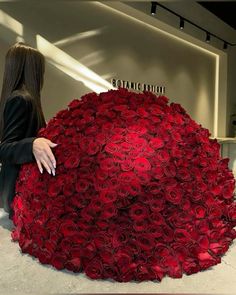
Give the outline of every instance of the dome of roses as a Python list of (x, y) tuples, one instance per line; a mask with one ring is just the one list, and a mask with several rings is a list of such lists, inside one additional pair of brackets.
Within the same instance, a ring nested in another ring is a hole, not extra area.
[(16, 192), (13, 204), (15, 213), (13, 220), (15, 227), (12, 233), (12, 239), (18, 242), (23, 253), (27, 253), (37, 258), (42, 264), (50, 264), (59, 270), (65, 268), (74, 272), (83, 272), (92, 279), (104, 279), (109, 278), (122, 282), (130, 281), (155, 280), (161, 281), (164, 276), (179, 278), (185, 273), (189, 275), (208, 268), (219, 263), (236, 236), (236, 206), (234, 200), (235, 181), (232, 172), (228, 167), (228, 159), (221, 158), (219, 145), (215, 139), (210, 139), (209, 131), (193, 120), (179, 103), (169, 103), (167, 97), (159, 96), (147, 91), (136, 93), (123, 88), (97, 94), (92, 92), (70, 102), (67, 108), (60, 111), (50, 120), (45, 128), (40, 129), (37, 136), (45, 137), (58, 144), (53, 150), (57, 162), (56, 175), (52, 176), (45, 171), (41, 175), (35, 162), (22, 165), (16, 184)]

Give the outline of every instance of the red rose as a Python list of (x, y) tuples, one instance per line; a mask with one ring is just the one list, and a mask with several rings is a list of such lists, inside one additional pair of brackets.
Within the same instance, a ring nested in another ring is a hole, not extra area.
[(52, 252), (47, 251), (49, 250), (43, 249), (42, 250), (39, 254), (38, 257), (39, 261), (43, 264), (48, 264), (52, 256)]
[(214, 257), (207, 252), (202, 252), (198, 254), (199, 264), (201, 268), (201, 269), (205, 269), (217, 264), (221, 261), (221, 258), (219, 257)]
[(138, 124), (136, 125), (132, 125), (128, 127), (128, 129), (132, 134), (132, 132), (135, 133), (139, 134), (139, 136), (140, 136), (146, 133), (147, 132), (147, 128), (145, 128), (145, 127)]
[(150, 233), (152, 237), (156, 240), (162, 237), (163, 235), (163, 231), (161, 226), (158, 226), (154, 224), (152, 226), (151, 223), (148, 227), (148, 233)]
[(131, 144), (131, 146), (134, 141), (139, 139), (139, 135), (134, 133), (127, 133), (125, 137), (125, 140), (126, 142)]
[(150, 146), (154, 149), (159, 149), (163, 147), (164, 145), (164, 143), (162, 139), (160, 138), (154, 138), (150, 140)]
[(105, 220), (99, 220), (97, 223), (97, 225), (100, 229), (105, 230), (107, 229), (109, 225), (107, 221)]
[(166, 258), (165, 259), (165, 265), (168, 266), (169, 270), (168, 268), (168, 273), (170, 277), (175, 278), (181, 278), (182, 276), (182, 269), (176, 258), (177, 257), (170, 256)]
[(128, 186), (127, 184), (127, 189), (129, 193), (131, 196), (135, 196), (139, 194), (141, 191), (141, 184), (136, 180), (138, 179), (133, 179), (129, 184)]
[(105, 205), (104, 204), (103, 211), (100, 216), (102, 217), (100, 218), (107, 219), (105, 218), (110, 218), (114, 217), (117, 213), (117, 209), (116, 208), (112, 203), (109, 203)]
[(138, 171), (147, 171), (151, 169), (151, 165), (149, 161), (145, 158), (136, 158), (134, 161), (134, 168)]
[(118, 112), (127, 111), (127, 105), (123, 105), (122, 104), (118, 105), (115, 105), (113, 108), (114, 110)]
[(122, 110), (121, 116), (125, 118), (126, 119), (133, 118), (137, 116), (137, 113), (135, 111), (131, 110), (124, 110), (123, 112)]
[[(107, 234), (103, 232), (99, 234), (97, 233), (94, 237), (94, 243), (97, 248), (102, 248), (103, 246), (108, 244), (110, 240), (110, 236)], [(105, 220), (101, 220), (100, 223), (100, 225), (102, 221), (104, 226), (105, 222), (107, 226), (108, 224)]]
[(107, 171), (105, 171), (101, 169), (97, 169), (96, 174), (96, 178), (102, 181), (103, 181), (108, 178), (108, 174)]
[(141, 184), (146, 185), (150, 182), (151, 178), (151, 174), (149, 174), (146, 172), (137, 172), (137, 175), (139, 180)]
[[(127, 234), (124, 233), (120, 231), (118, 231), (114, 233), (112, 237), (112, 244), (114, 248), (117, 248), (123, 244), (127, 242), (128, 238)], [(117, 256), (113, 257), (116, 258), (116, 257)]]
[(159, 281), (161, 281), (164, 276), (166, 272), (164, 267), (154, 264), (152, 266), (151, 264), (151, 269), (155, 276), (155, 279)]
[(200, 271), (200, 267), (199, 266), (196, 259), (192, 258), (187, 258), (183, 263), (182, 265), (184, 272), (188, 275), (195, 273), (199, 271)]
[(100, 254), (99, 254), (101, 258), (103, 263), (106, 264), (112, 264), (114, 261), (114, 257), (112, 251), (107, 250), (105, 249), (101, 249)]
[(133, 180), (137, 179), (137, 177), (135, 173), (131, 171), (127, 171), (129, 172), (124, 172), (120, 173), (119, 178), (119, 182), (120, 180), (121, 184), (124, 182), (131, 182)]
[(88, 135), (96, 135), (98, 131), (98, 127), (96, 126), (91, 126), (87, 128), (86, 133)]
[(206, 214), (207, 210), (207, 209), (202, 206), (198, 205), (194, 207), (195, 216), (198, 218), (204, 218)]
[(136, 270), (137, 266), (137, 264), (135, 263), (129, 263), (131, 264), (127, 265), (125, 269), (122, 273), (120, 279), (123, 282), (127, 282), (133, 279), (135, 270)]
[(129, 152), (132, 148), (132, 145), (130, 143), (126, 142), (121, 142), (123, 143), (119, 143), (121, 144), (119, 145), (123, 153), (124, 152), (125, 154), (125, 152)]
[(168, 162), (170, 158), (168, 151), (163, 150), (159, 150), (156, 155), (157, 160), (159, 160), (161, 162)]
[(222, 210), (220, 206), (215, 204), (215, 205), (210, 206), (208, 209), (208, 216), (210, 216), (212, 218), (221, 218), (222, 214), (223, 214)]
[(113, 132), (115, 133), (113, 134), (119, 135), (117, 134), (124, 135), (126, 134), (126, 129), (119, 127), (114, 127)]
[(88, 144), (88, 148), (87, 151), (90, 156), (93, 155), (94, 155), (100, 150), (100, 146), (97, 142), (93, 141), (92, 143), (92, 141)]
[(63, 188), (63, 194), (66, 196), (71, 196), (74, 192), (74, 185), (70, 183), (71, 184), (65, 184)]
[(85, 156), (86, 157), (82, 157), (80, 160), (80, 167), (87, 167), (91, 166), (91, 165), (93, 162), (93, 158), (91, 157)]
[(171, 164), (168, 166), (163, 167), (163, 170), (166, 176), (169, 177), (175, 177), (176, 175), (176, 168), (174, 164)]
[(132, 145), (133, 148), (139, 150), (139, 151), (144, 150), (145, 150), (146, 146), (148, 145), (147, 141), (143, 138), (135, 138)]
[(113, 202), (117, 199), (117, 195), (116, 192), (108, 189), (105, 189), (100, 192), (100, 196), (99, 196), (101, 201), (105, 203), (108, 203)]
[(118, 196), (123, 198), (127, 196), (128, 196), (129, 193), (127, 189), (127, 184), (119, 184), (117, 190), (116, 189)]
[(235, 183), (233, 180), (230, 184), (229, 182), (228, 185), (226, 184), (223, 189), (223, 196), (225, 199), (229, 199), (233, 197), (233, 193), (235, 185)]
[(114, 134), (109, 140), (111, 141), (109, 142), (116, 143), (121, 143), (124, 139), (124, 137), (120, 134)]
[(160, 185), (156, 182), (150, 182), (147, 186), (147, 188), (148, 192), (154, 195), (158, 195), (161, 194), (161, 190)]
[[(175, 228), (175, 227), (180, 228), (184, 227), (186, 222), (186, 221), (181, 215), (181, 213), (176, 212), (175, 212), (168, 218), (168, 222)], [(183, 215), (184, 213), (184, 212), (182, 213)]]
[[(140, 157), (141, 156), (142, 156), (140, 151), (138, 150), (131, 150), (129, 153), (130, 160), (131, 159), (136, 159)], [(136, 171), (139, 172), (141, 171)]]
[(185, 246), (178, 242), (175, 242), (171, 244), (171, 246), (174, 250), (174, 254), (178, 261), (185, 262), (189, 255), (189, 252), (187, 248)]
[(106, 133), (106, 132), (110, 132), (114, 127), (113, 123), (109, 122), (105, 122), (102, 126), (102, 131)]
[(150, 277), (150, 272), (148, 267), (142, 264), (140, 265), (138, 265), (136, 270), (136, 274), (135, 274), (137, 279), (140, 281), (144, 281), (149, 279)]
[(114, 166), (114, 160), (111, 158), (107, 158), (105, 159), (100, 162), (100, 165), (101, 169), (107, 171), (113, 168)]
[(182, 192), (179, 190), (175, 188), (176, 189), (170, 190), (167, 191), (165, 196), (168, 201), (174, 204), (180, 204), (182, 199)]
[(111, 142), (107, 144), (106, 143), (105, 150), (108, 154), (109, 153), (114, 154), (114, 153), (119, 151), (120, 150), (120, 146), (118, 144)]
[(228, 206), (227, 207), (227, 215), (230, 221), (234, 223), (232, 224), (235, 224), (236, 226), (236, 203), (233, 203)]
[(159, 166), (153, 168), (155, 169), (152, 170), (153, 176), (154, 178), (159, 179), (163, 177), (164, 173), (164, 168), (160, 167), (162, 166), (157, 167)]
[(133, 204), (135, 205), (131, 206), (130, 211), (129, 213), (131, 218), (135, 220), (141, 220), (146, 217), (148, 216), (148, 208), (145, 206), (141, 204)]
[(224, 254), (225, 251), (223, 243), (220, 241), (218, 242), (212, 243), (209, 245), (209, 249), (215, 254), (217, 255), (221, 255)]
[(79, 192), (83, 192), (87, 190), (89, 186), (89, 182), (85, 179), (78, 179), (77, 183), (76, 184), (76, 191)]
[(64, 255), (60, 253), (55, 253), (52, 258), (51, 260), (51, 264), (57, 269), (60, 270), (64, 268), (67, 258), (66, 255)]
[(208, 237), (204, 236), (200, 236), (198, 240), (198, 243), (201, 248), (201, 249), (206, 250), (210, 249), (209, 248), (209, 241)]
[(103, 268), (103, 266), (100, 260), (98, 259), (92, 259), (92, 260), (88, 262), (84, 270), (87, 276), (93, 279), (97, 279), (102, 278)]
[(154, 241), (152, 235), (148, 233), (144, 234), (145, 233), (142, 233), (138, 235), (136, 239), (137, 244), (141, 249), (145, 251), (149, 250), (153, 247)]
[(133, 227), (135, 231), (139, 232), (144, 230), (148, 227), (148, 223), (147, 220), (135, 220), (134, 223)]
[(60, 229), (60, 230), (65, 237), (72, 235), (74, 235), (75, 234), (77, 230), (77, 226), (76, 225), (73, 221), (68, 220), (66, 221), (65, 222), (61, 224)]
[(65, 263), (65, 267), (69, 270), (75, 272), (80, 272), (81, 270), (81, 259), (78, 257), (74, 258), (73, 258), (69, 260)]
[(155, 154), (154, 148), (153, 150), (150, 146), (146, 145), (148, 146), (145, 146), (143, 149), (143, 153), (141, 154), (145, 157), (153, 157)]
[[(73, 109), (78, 107), (78, 106), (82, 104), (82, 101), (78, 99), (73, 99), (68, 105), (69, 108)], [(60, 113), (61, 115), (62, 110)]]
[(176, 229), (174, 232), (174, 239), (178, 242), (180, 242), (185, 243), (189, 241), (190, 239), (191, 238), (189, 233), (187, 233), (189, 232), (183, 229)]
[(129, 252), (128, 248), (120, 246), (120, 248), (119, 246), (114, 254), (114, 258), (117, 264), (120, 269), (125, 269), (132, 261), (132, 259)]
[(147, 118), (149, 115), (149, 114), (143, 107), (139, 107), (137, 110), (137, 114), (141, 117), (143, 118)]
[(45, 241), (44, 246), (46, 250), (50, 253), (53, 253), (55, 251), (56, 247), (56, 242), (52, 240), (50, 241)]
[(154, 252), (154, 257), (158, 258), (159, 260), (159, 264), (160, 262), (160, 261), (163, 257), (167, 257), (167, 256), (171, 255), (172, 251), (172, 250), (169, 246), (162, 243), (156, 243), (156, 246)]
[(166, 223), (161, 213), (157, 212), (153, 212), (150, 216), (152, 221), (153, 221), (153, 224), (157, 225), (157, 226), (166, 224)]
[(177, 177), (183, 181), (190, 181), (192, 178), (187, 168), (180, 168), (182, 169), (178, 169), (177, 172)]
[(120, 163), (126, 159), (126, 155), (123, 153), (119, 151), (115, 152), (114, 151), (113, 157), (114, 155), (114, 162), (116, 163)]
[(120, 164), (121, 169), (124, 171), (128, 171), (132, 170), (134, 165), (132, 160), (124, 160), (126, 161), (122, 161)]
[(165, 201), (164, 199), (160, 198), (158, 199), (153, 199), (149, 202), (150, 208), (153, 212), (159, 212), (164, 209)]
[(96, 136), (96, 141), (100, 144), (104, 144), (106, 142), (107, 138), (106, 134), (105, 134), (101, 132), (102, 133), (98, 133)]

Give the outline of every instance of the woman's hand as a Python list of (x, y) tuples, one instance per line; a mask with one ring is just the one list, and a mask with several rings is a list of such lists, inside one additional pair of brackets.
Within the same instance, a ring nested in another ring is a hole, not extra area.
[(38, 137), (40, 138), (36, 138), (33, 142), (33, 153), (35, 157), (38, 167), (41, 173), (43, 173), (43, 169), (42, 165), (46, 168), (49, 174), (51, 174), (51, 170), (54, 176), (55, 176), (56, 161), (51, 149), (51, 147), (54, 147), (58, 144), (54, 143), (48, 139), (43, 137)]

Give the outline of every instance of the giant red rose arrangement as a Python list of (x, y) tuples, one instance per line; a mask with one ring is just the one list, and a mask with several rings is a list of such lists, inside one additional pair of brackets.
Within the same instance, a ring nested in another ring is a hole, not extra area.
[(74, 272), (85, 272), (87, 276), (93, 279), (101, 279), (110, 278), (121, 282), (151, 280), (161, 280), (166, 275), (179, 279), (184, 273), (189, 275), (208, 268), (221, 262), (221, 257), (228, 249), (236, 235), (236, 205), (233, 194), (235, 182), (232, 172), (228, 168), (228, 159), (221, 159), (219, 152), (219, 145), (216, 140), (209, 139), (209, 131), (193, 120), (179, 104), (169, 103), (165, 96), (156, 96), (150, 92), (136, 93), (120, 88), (97, 94), (92, 92), (85, 95), (79, 100), (75, 99), (69, 103), (68, 108), (60, 111), (48, 123), (47, 127), (40, 130), (38, 136), (47, 138), (59, 144), (53, 150), (57, 161), (56, 176), (49, 175), (46, 171), (41, 175), (35, 162), (22, 165), (16, 185), (16, 193), (13, 205), (15, 213), (13, 220), (15, 227), (12, 233), (13, 240), (18, 242), (23, 253), (28, 253), (44, 264), (50, 264), (57, 269), (65, 268)]

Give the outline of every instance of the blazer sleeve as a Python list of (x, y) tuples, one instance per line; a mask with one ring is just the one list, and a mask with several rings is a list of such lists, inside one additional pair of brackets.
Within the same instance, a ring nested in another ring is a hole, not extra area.
[(30, 137), (24, 138), (26, 133), (27, 128), (31, 121), (30, 120), (32, 109), (32, 102), (28, 101), (22, 96), (15, 96), (7, 100), (4, 110), (3, 117), (4, 124), (3, 129), (3, 133), (2, 140), (0, 144), (0, 162), (9, 162), (13, 164), (21, 164), (29, 162), (35, 161), (32, 148), (33, 148), (33, 141), (38, 137)]

